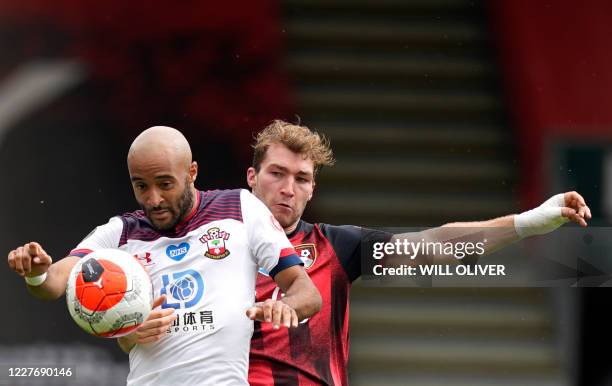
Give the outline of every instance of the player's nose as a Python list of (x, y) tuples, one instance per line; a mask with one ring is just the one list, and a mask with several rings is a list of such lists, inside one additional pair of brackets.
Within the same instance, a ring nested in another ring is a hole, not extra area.
[(291, 177), (284, 179), (282, 186), (281, 187), (281, 194), (282, 194), (286, 196), (293, 197), (294, 195), (294, 179)]
[(146, 203), (148, 207), (159, 207), (163, 201), (163, 198), (161, 194), (155, 189), (151, 189), (149, 193), (146, 198)]

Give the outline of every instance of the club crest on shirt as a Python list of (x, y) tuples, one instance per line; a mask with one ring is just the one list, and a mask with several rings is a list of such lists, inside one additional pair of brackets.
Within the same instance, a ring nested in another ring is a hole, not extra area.
[(200, 241), (205, 245), (207, 250), (204, 254), (206, 257), (217, 260), (222, 259), (228, 256), (230, 252), (226, 247), (225, 242), (229, 239), (230, 235), (228, 232), (223, 231), (216, 227), (214, 227), (207, 230), (207, 233), (200, 237)]
[(304, 264), (304, 269), (309, 269), (315, 262), (317, 257), (317, 253), (316, 249), (315, 244), (311, 243), (303, 244), (293, 246), (296, 252)]

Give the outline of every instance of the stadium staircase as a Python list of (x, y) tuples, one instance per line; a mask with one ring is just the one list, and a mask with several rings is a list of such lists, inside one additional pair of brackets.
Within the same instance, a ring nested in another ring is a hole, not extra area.
[[(319, 176), (316, 196), (310, 214), (319, 221), (377, 226), (430, 226), (458, 220), (480, 220), (516, 211), (516, 164), (512, 131), (506, 121), (498, 71), (491, 48), (484, 6), (480, 1), (452, 0), (285, 0), (283, 6), (286, 63), (296, 94), (297, 109), (303, 123), (326, 134), (331, 139), (338, 162)], [(559, 353), (560, 339), (553, 293), (542, 289), (443, 289), (373, 288), (355, 283), (351, 305), (351, 385), (561, 385), (569, 383)]]

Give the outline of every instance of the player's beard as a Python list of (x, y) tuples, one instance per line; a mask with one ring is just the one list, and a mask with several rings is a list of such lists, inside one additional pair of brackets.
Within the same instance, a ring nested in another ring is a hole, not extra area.
[[(188, 180), (186, 180), (184, 190), (175, 206), (163, 207), (147, 208), (143, 206), (142, 208), (153, 227), (159, 231), (164, 231), (171, 230), (185, 218), (188, 216), (193, 205), (194, 199), (193, 191)], [(162, 226), (157, 225), (150, 216), (150, 211), (157, 209), (164, 209), (169, 211), (172, 217), (171, 221), (167, 224)]]

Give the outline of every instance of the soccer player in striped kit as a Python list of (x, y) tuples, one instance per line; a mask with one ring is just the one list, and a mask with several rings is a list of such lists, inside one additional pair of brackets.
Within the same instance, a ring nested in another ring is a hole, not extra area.
[[(297, 326), (298, 320), (312, 316), (320, 308), (321, 300), (317, 290), (303, 270), (301, 262), (283, 231), (267, 208), (246, 189), (199, 191), (194, 185), (198, 172), (198, 165), (193, 160), (188, 142), (180, 132), (168, 127), (158, 126), (147, 129), (134, 140), (128, 154), (128, 167), (135, 197), (143, 209), (111, 218), (109, 222), (99, 226), (70, 252), (69, 256), (54, 263), (51, 258), (37, 242), (30, 242), (11, 251), (8, 256), (8, 266), (25, 279), (29, 290), (34, 296), (45, 299), (57, 299), (65, 292), (68, 275), (76, 262), (93, 250), (104, 248), (119, 248), (140, 259), (151, 277), (155, 293), (159, 296), (149, 317), (134, 333), (118, 339), (121, 348), (130, 354), (130, 372), (127, 385), (246, 385), (250, 342), (254, 320), (270, 322), (274, 328)], [(266, 267), (279, 285), (292, 293), (281, 301), (271, 300), (253, 305), (257, 267)], [(175, 290), (180, 283), (190, 283), (190, 293), (181, 293)]]
[[(247, 170), (247, 181), (255, 196), (264, 202), (279, 222), (304, 263), (307, 272), (321, 293), (323, 304), (321, 311), (294, 329), (273, 330), (270, 325), (256, 322), (251, 344), (249, 371), (249, 383), (254, 386), (273, 385), (346, 385), (348, 381), (347, 369), (349, 349), (349, 294), (352, 282), (362, 274), (361, 257), (362, 240), (393, 241), (396, 237), (402, 239), (411, 235), (396, 235), (354, 226), (337, 226), (319, 223), (308, 223), (300, 218), (314, 191), (316, 174), (321, 167), (334, 164), (332, 152), (326, 140), (306, 127), (279, 121), (275, 121), (258, 134), (254, 148), (253, 166)], [(582, 197), (576, 191), (553, 196), (538, 208), (516, 215), (510, 215), (486, 221), (449, 224), (456, 227), (434, 228), (426, 235), (433, 238), (447, 236), (461, 227), (486, 228), (497, 232), (491, 236), (485, 253), (527, 236), (548, 233), (569, 220), (586, 227), (585, 219), (591, 218), (591, 214)], [(259, 269), (256, 294), (258, 302), (281, 298), (282, 293), (265, 270)]]

